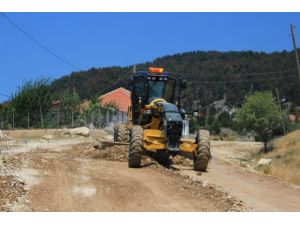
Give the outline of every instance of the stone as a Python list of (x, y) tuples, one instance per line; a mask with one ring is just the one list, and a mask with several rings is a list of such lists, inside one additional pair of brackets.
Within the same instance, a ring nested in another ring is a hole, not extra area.
[(204, 187), (204, 188), (208, 186), (208, 183), (205, 181), (202, 182), (202, 187)]
[(261, 158), (258, 163), (257, 166), (259, 166), (270, 165), (272, 161), (272, 159)]
[(50, 141), (54, 138), (53, 137), (52, 135), (44, 135), (42, 138), (42, 140), (49, 141)]
[(88, 137), (90, 133), (90, 130), (88, 128), (84, 127), (80, 127), (72, 129), (70, 133), (73, 134), (81, 136)]

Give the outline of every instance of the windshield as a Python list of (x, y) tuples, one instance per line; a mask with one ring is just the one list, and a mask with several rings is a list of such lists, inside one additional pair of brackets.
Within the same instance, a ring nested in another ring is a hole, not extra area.
[(149, 95), (149, 100), (151, 99), (158, 98), (162, 98), (169, 102), (173, 102), (174, 100), (174, 96), (175, 84), (173, 80), (163, 81), (158, 80), (156, 81), (150, 80), (152, 81), (148, 81)]
[(163, 97), (165, 85), (165, 82), (163, 81), (149, 81), (149, 96), (150, 98), (157, 97)]

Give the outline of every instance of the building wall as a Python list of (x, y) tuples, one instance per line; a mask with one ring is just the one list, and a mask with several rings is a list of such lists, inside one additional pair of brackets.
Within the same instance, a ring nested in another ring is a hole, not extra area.
[(130, 98), (131, 94), (130, 91), (129, 91), (124, 88), (119, 88), (115, 90), (114, 90), (103, 95), (98, 98), (101, 99), (101, 100), (103, 104), (111, 102), (115, 102), (118, 106), (121, 112), (128, 112), (128, 108), (131, 104), (131, 100)]

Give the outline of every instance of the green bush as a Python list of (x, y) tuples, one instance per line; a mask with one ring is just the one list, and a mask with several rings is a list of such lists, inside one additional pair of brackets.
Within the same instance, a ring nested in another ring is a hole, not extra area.
[(268, 91), (264, 92), (255, 92), (254, 94), (247, 97), (246, 98), (245, 102), (242, 107), (237, 114), (237, 118), (242, 127), (249, 131), (254, 130), (260, 137), (264, 143), (264, 151), (267, 152), (267, 142), (275, 135), (277, 130), (281, 127), (281, 115), (279, 107), (274, 97), (271, 92)]
[(229, 127), (231, 128), (233, 124), (233, 122), (231, 117), (229, 113), (227, 112), (223, 112), (220, 114), (219, 115), (217, 119), (221, 127)]
[(216, 120), (209, 126), (209, 130), (211, 134), (219, 134), (220, 132), (221, 131), (219, 122)]
[(288, 121), (288, 122), (285, 123), (286, 127), (286, 131), (289, 132), (295, 131), (296, 130), (300, 130), (300, 123), (292, 123)]

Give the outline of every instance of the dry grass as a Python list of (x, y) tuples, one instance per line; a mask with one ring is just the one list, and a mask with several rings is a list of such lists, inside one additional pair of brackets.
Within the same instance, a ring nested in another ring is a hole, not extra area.
[(6, 134), (10, 137), (16, 139), (39, 139), (45, 135), (56, 135), (58, 131), (57, 129), (31, 129), (29, 130), (13, 130), (5, 131)]
[(300, 185), (300, 130), (297, 130), (283, 137), (278, 139), (274, 141), (275, 147), (272, 152), (267, 153), (264, 157), (268, 158), (272, 158), (272, 163), (270, 166), (268, 173), (274, 176), (279, 177), (287, 181), (295, 184)]

